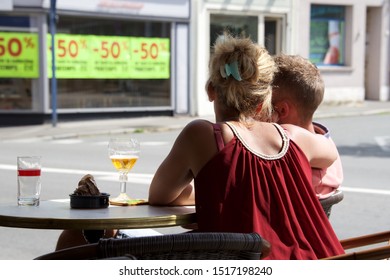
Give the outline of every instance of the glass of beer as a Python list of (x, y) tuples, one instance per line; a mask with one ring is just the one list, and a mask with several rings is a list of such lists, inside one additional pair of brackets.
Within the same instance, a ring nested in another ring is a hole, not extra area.
[(108, 149), (110, 159), (112, 163), (116, 169), (119, 173), (120, 189), (120, 193), (118, 197), (112, 199), (113, 201), (118, 202), (127, 202), (131, 198), (127, 195), (126, 191), (127, 175), (133, 167), (137, 161), (139, 157), (140, 149), (140, 145), (137, 139), (130, 137), (126, 138), (112, 138), (109, 140)]

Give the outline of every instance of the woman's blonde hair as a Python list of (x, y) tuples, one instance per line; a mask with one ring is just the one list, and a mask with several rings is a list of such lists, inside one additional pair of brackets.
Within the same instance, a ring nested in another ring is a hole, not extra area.
[[(206, 87), (211, 83), (214, 88), (221, 106), (226, 110), (235, 110), (242, 120), (255, 117), (260, 120), (267, 121), (271, 120), (272, 114), (271, 94), (273, 90), (271, 86), (276, 69), (277, 69), (273, 59), (265, 48), (253, 42), (250, 38), (244, 37), (235, 37), (226, 32), (216, 40), (213, 53), (209, 65), (209, 78), (207, 82)], [(229, 75), (231, 68), (233, 68), (233, 74)], [(261, 111), (257, 110), (261, 104)]]

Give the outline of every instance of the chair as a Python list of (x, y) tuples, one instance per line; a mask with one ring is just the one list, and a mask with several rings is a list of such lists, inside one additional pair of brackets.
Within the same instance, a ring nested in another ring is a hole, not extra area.
[[(341, 240), (341, 244), (345, 250), (349, 250), (359, 248), (363, 249), (358, 249), (357, 251), (347, 252), (344, 254), (331, 257), (325, 258), (325, 260), (373, 260), (390, 259), (390, 231), (386, 231), (384, 232), (380, 232), (373, 234), (367, 235)], [(370, 247), (368, 249), (361, 247), (366, 247)]]
[(334, 205), (340, 202), (344, 199), (344, 195), (342, 191), (338, 189), (335, 193), (328, 197), (324, 199), (320, 199), (320, 202), (325, 212), (329, 219), (330, 216), (333, 205)]
[(49, 253), (35, 258), (37, 260), (63, 260), (86, 259), (116, 259), (120, 258), (139, 259), (149, 259), (153, 260), (162, 259), (193, 260), (212, 259), (216, 260), (233, 259), (260, 259), (268, 255), (270, 251), (270, 243), (256, 233), (232, 233), (216, 232), (210, 233), (193, 232), (189, 233), (175, 234), (118, 239), (102, 239), (97, 243), (89, 244), (65, 249)]

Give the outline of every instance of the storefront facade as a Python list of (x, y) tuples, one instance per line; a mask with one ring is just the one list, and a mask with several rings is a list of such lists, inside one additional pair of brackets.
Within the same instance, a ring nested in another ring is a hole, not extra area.
[[(359, 102), (365, 100), (390, 101), (389, 81), (390, 77), (390, 47), (389, 42), (390, 22), (389, 18), (390, 6), (390, 0), (342, 0), (312, 1), (306, 0), (299, 3), (295, 10), (302, 11), (296, 15), (294, 26), (298, 33), (294, 38), (294, 44), (291, 50), (309, 58), (318, 65), (324, 78), (326, 86), (325, 101), (337, 103), (352, 102)], [(300, 42), (308, 42), (301, 46)], [(328, 38), (324, 42), (321, 38)]]
[(50, 0), (42, 1), (25, 0), (27, 1), (8, 0), (9, 5), (3, 5), (0, 9), (0, 117), (1, 123), (40, 123), (50, 119), (54, 108), (60, 119), (68, 119), (77, 117), (112, 116), (162, 115), (189, 114), (188, 66), (190, 7), (190, 0), (144, 1), (91, 0), (87, 1), (67, 0), (57, 0), (54, 43), (55, 66), (53, 70), (50, 10)]
[[(205, 116), (213, 114), (213, 106), (208, 100), (204, 87), (207, 79), (209, 58), (214, 41), (226, 28), (232, 32), (249, 35), (255, 41), (266, 46), (271, 54), (283, 52), (307, 57), (320, 68), (326, 85), (325, 102), (341, 104), (369, 100), (389, 101), (389, 91), (390, 39), (389, 0), (222, 0), (84, 0), (57, 0), (57, 14), (55, 40), (55, 67), (53, 72), (50, 21), (50, 0), (3, 0), (0, 9), (0, 124), (39, 123), (51, 120), (54, 107), (60, 119), (130, 116), (177, 115)], [(55, 93), (53, 87), (53, 81), (57, 82)]]
[(207, 64), (211, 51), (210, 47), (219, 33), (226, 27), (236, 33), (249, 34), (255, 41), (266, 46), (271, 54), (282, 52), (290, 54), (298, 54), (309, 59), (319, 67), (326, 85), (324, 102), (337, 104), (354, 103), (370, 100), (390, 101), (389, 83), (390, 75), (390, 58), (389, 35), (390, 31), (389, 8), (390, 0), (277, 0), (273, 1), (259, 0), (248, 1), (244, 0), (203, 0), (193, 4), (192, 13), (192, 22), (196, 31), (192, 33), (192, 41), (191, 51), (196, 53), (190, 57), (195, 57), (193, 77), (197, 77), (197, 83), (190, 87), (195, 89), (194, 102), (198, 114), (203, 115), (212, 114), (213, 109), (204, 92), (204, 87), (207, 77)]

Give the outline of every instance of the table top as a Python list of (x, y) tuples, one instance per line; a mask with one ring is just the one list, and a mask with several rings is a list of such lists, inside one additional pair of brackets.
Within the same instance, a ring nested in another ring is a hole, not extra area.
[(114, 206), (110, 205), (108, 208), (94, 209), (71, 209), (69, 199), (62, 199), (56, 200), (41, 201), (39, 206), (18, 206), (16, 204), (0, 204), (0, 226), (24, 228), (45, 229), (83, 229), (87, 230), (94, 229), (124, 229), (147, 228), (187, 225), (195, 222), (195, 207), (179, 206), (174, 206), (170, 207), (164, 206), (136, 205), (138, 206)]

